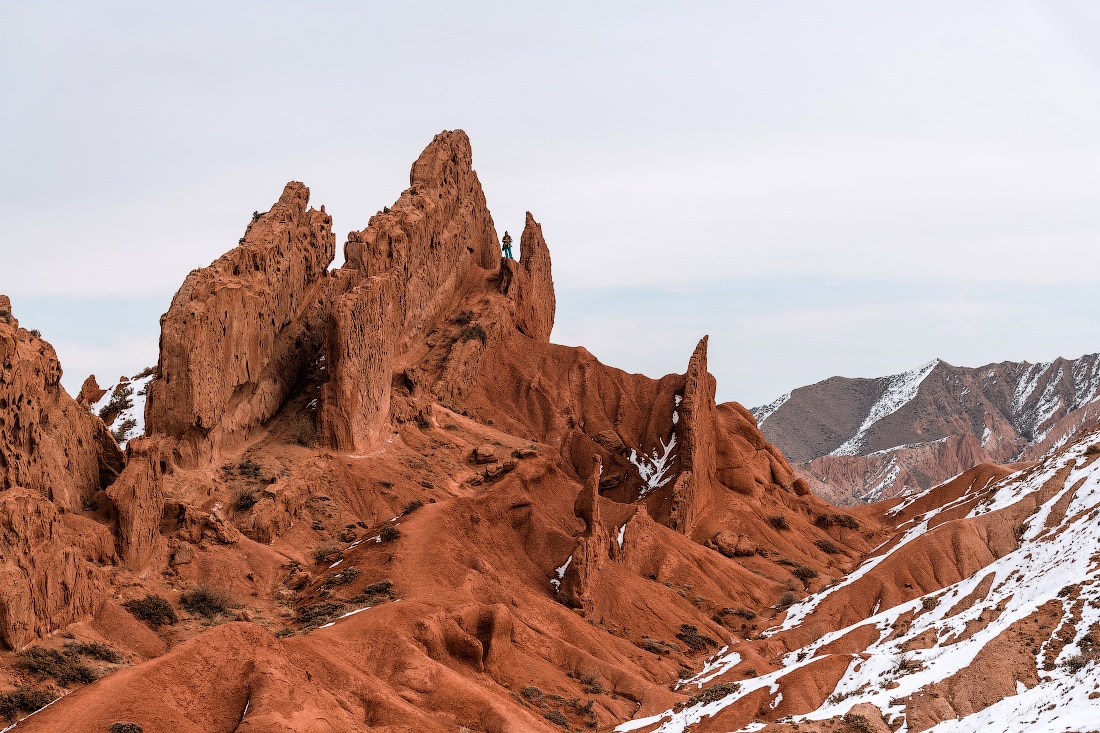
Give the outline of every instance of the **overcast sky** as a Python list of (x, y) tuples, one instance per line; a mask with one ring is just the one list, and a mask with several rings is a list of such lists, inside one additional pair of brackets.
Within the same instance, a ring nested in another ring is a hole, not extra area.
[(0, 287), (25, 327), (38, 327), (60, 354), (70, 392), (92, 371), (105, 383), (156, 362), (159, 317), (187, 273), (234, 247), (254, 211), (270, 208), (287, 180), (303, 180), (334, 219), (338, 243), (407, 187), (409, 166), (437, 131), (466, 129), (498, 232), (521, 230), (526, 209), (541, 222), (552, 253), (559, 308), (553, 341), (584, 345), (608, 364), (656, 376), (683, 369), (697, 339), (708, 332), (720, 399), (755, 405), (832, 375), (875, 376), (898, 372), (939, 357), (958, 365), (1077, 356), (1100, 350), (1100, 4), (1083, 0), (959, 2), (560, 2), (543, 4), (470, 2), (0, 2)]

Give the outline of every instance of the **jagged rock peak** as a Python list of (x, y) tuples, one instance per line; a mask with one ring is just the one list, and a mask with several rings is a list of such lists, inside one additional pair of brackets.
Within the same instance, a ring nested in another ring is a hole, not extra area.
[(191, 272), (162, 319), (158, 377), (150, 387), (147, 408), (148, 433), (188, 439), (191, 445), (182, 451), (196, 460), (207, 456), (217, 445), (271, 418), (286, 396), (301, 365), (295, 363), (308, 356), (296, 341), (300, 311), (312, 299), (308, 292), (323, 278), (336, 250), (329, 214), (308, 208), (309, 190), (302, 183), (288, 182), (276, 204), (266, 213), (255, 212), (238, 246), (207, 267)]
[(543, 342), (548, 342), (554, 323), (556, 305), (549, 249), (543, 236), (541, 225), (527, 211), (525, 227), (521, 236), (521, 258), (518, 263), (511, 260), (504, 260), (506, 271), (502, 281), (504, 292), (514, 298), (516, 304), (515, 321), (517, 328), (526, 335)]
[(32, 490), (66, 510), (79, 509), (84, 501), (109, 484), (122, 469), (123, 459), (118, 447), (102, 422), (76, 403), (61, 386), (62, 369), (53, 347), (33, 332), (20, 328), (11, 311), (11, 299), (0, 294), (0, 398), (0, 492), (16, 485)]
[(345, 252), (348, 267), (360, 270), (370, 277), (396, 268), (411, 271), (418, 269), (420, 263), (442, 258), (444, 264), (459, 265), (449, 261), (457, 254), (469, 257), (483, 269), (496, 269), (500, 258), (496, 234), (480, 182), (472, 166), (472, 151), (469, 139), (463, 130), (439, 132), (413, 164), (410, 173), (410, 186), (393, 205), (372, 218), (366, 230), (350, 233)]

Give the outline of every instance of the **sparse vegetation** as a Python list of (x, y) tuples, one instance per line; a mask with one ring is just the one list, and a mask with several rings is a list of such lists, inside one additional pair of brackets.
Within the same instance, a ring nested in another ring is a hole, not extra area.
[(353, 566), (348, 566), (340, 572), (334, 574), (325, 580), (322, 586), (328, 588), (345, 585), (349, 584), (357, 578), (361, 573), (360, 569)]
[(135, 381), (151, 376), (153, 376), (156, 372), (156, 366), (145, 367), (146, 368), (134, 375), (130, 378)]
[(932, 610), (938, 606), (939, 602), (938, 598), (931, 596), (927, 596), (922, 599), (922, 608), (926, 611)]
[(797, 565), (790, 571), (794, 576), (803, 582), (807, 582), (812, 579), (816, 578), (820, 575), (815, 569), (801, 565)]
[(261, 466), (250, 459), (246, 459), (238, 465), (238, 472), (240, 476), (248, 478), (262, 478), (262, 470)]
[(49, 649), (39, 646), (35, 646), (18, 653), (16, 662), (18, 666), (32, 673), (54, 679), (59, 683), (67, 686), (75, 683), (86, 684), (93, 682), (96, 678), (95, 672), (80, 661), (77, 655), (68, 655), (53, 649)]
[(3, 321), (5, 323), (9, 323), (11, 320), (11, 313), (9, 309), (5, 308), (0, 308), (0, 321)]
[(1088, 657), (1081, 654), (1068, 657), (1062, 664), (1062, 668), (1069, 674), (1074, 674), (1083, 669), (1090, 661)]
[(100, 409), (98, 416), (106, 422), (109, 422), (115, 417), (125, 410), (129, 409), (133, 407), (132, 395), (133, 395), (133, 387), (128, 383), (118, 386), (114, 389), (108, 402), (104, 407)]
[(235, 496), (233, 503), (237, 511), (242, 512), (247, 511), (259, 502), (259, 497), (255, 491), (250, 488), (245, 487), (238, 490)]
[(698, 693), (687, 700), (687, 706), (692, 706), (710, 703), (736, 693), (740, 691), (741, 685), (737, 683), (722, 682), (714, 685)]
[(821, 528), (828, 528), (835, 525), (848, 529), (858, 529), (860, 525), (854, 517), (844, 514), (818, 514), (814, 523)]
[(464, 310), (454, 317), (453, 322), (460, 325), (468, 325), (472, 320), (474, 315), (471, 310)]
[(698, 629), (695, 625), (682, 624), (678, 633), (675, 634), (676, 638), (682, 641), (693, 651), (699, 651), (704, 649), (709, 646), (718, 647), (718, 641), (704, 634), (699, 633)]
[(413, 499), (405, 504), (403, 508), (402, 514), (410, 514), (423, 506), (424, 502), (419, 499)]
[(126, 418), (111, 432), (116, 441), (120, 443), (129, 439), (130, 434), (137, 424), (136, 420), (132, 418)]
[(314, 627), (322, 625), (333, 619), (342, 615), (346, 612), (347, 606), (341, 602), (322, 602), (312, 604), (299, 609), (296, 617), (299, 622), (304, 624), (308, 627)]
[(385, 579), (364, 587), (362, 592), (350, 599), (352, 603), (374, 606), (392, 599), (393, 595), (393, 587), (391, 581)]
[(30, 330), (30, 334), (35, 338), (40, 339), (42, 338), (42, 334), (40, 330), (36, 328)]
[(341, 551), (339, 546), (332, 542), (325, 542), (314, 550), (313, 556), (316, 562), (320, 564), (333, 562), (341, 557)]
[(843, 716), (843, 722), (852, 730), (862, 733), (871, 733), (874, 729), (869, 719), (862, 715), (849, 712)]
[(1096, 455), (1100, 454), (1100, 442), (1091, 444), (1087, 447), (1085, 451), (1085, 455)]
[(827, 554), (841, 554), (841, 550), (840, 547), (830, 540), (824, 539), (818, 539), (814, 544), (823, 552)]
[(399, 528), (394, 525), (386, 524), (381, 528), (379, 535), (383, 542), (393, 542), (400, 538), (401, 534)]
[(487, 333), (483, 327), (479, 324), (470, 324), (463, 328), (460, 335), (460, 339), (464, 342), (473, 339), (477, 339), (484, 343), (487, 339)]
[(780, 515), (775, 515), (769, 516), (767, 520), (770, 525), (777, 530), (784, 531), (790, 529), (790, 525), (784, 515), (778, 514)]
[(798, 599), (796, 595), (792, 592), (788, 591), (788, 592), (783, 593), (776, 605), (777, 610), (783, 611), (796, 603)]
[(144, 733), (142, 726), (133, 722), (120, 721), (112, 723), (109, 728), (109, 733)]
[(681, 651), (678, 647), (674, 644), (655, 639), (646, 639), (639, 644), (640, 648), (658, 655), (664, 655)]
[(1025, 522), (1021, 523), (1014, 528), (1014, 536), (1017, 542), (1021, 542), (1030, 527), (1030, 522)]
[(65, 654), (72, 656), (83, 656), (115, 664), (120, 664), (123, 660), (123, 655), (118, 651), (106, 644), (98, 642), (73, 642), (65, 644)]
[(10, 722), (15, 720), (20, 712), (30, 714), (44, 707), (57, 697), (56, 691), (46, 688), (34, 688), (22, 686), (12, 691), (0, 694), (0, 713)]
[(162, 625), (172, 625), (178, 622), (177, 614), (171, 604), (163, 597), (153, 594), (147, 594), (144, 599), (133, 599), (123, 602), (123, 607), (136, 618), (146, 623), (155, 630)]
[(553, 710), (548, 710), (543, 713), (543, 717), (551, 722), (564, 727), (568, 727), (568, 718), (560, 710), (552, 709)]
[(201, 585), (183, 593), (180, 599), (181, 605), (190, 613), (194, 615), (200, 615), (208, 619), (213, 619), (228, 612), (231, 602), (229, 595), (225, 592), (205, 585)]
[(728, 614), (740, 617), (747, 620), (751, 620), (756, 618), (756, 613), (743, 607), (739, 607), (735, 609), (724, 609), (723, 614), (729, 613)]

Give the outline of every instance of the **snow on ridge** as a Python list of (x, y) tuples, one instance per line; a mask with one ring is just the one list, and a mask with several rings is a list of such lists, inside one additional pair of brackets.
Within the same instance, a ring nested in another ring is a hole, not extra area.
[(786, 402), (790, 399), (792, 392), (787, 392), (772, 402), (762, 406), (751, 408), (750, 412), (753, 414), (757, 421), (758, 426), (762, 426), (765, 421)]
[(879, 474), (879, 479), (877, 483), (863, 494), (860, 498), (868, 502), (872, 502), (878, 500), (885, 490), (893, 486), (900, 473), (901, 469), (898, 463), (897, 454), (891, 456), (890, 461)]
[(1037, 387), (1041, 376), (1053, 362), (1045, 362), (1028, 366), (1020, 376), (1013, 394), (1011, 409), (1014, 417), (1020, 414), (1027, 400)]
[[(1036, 730), (1082, 730), (1095, 728), (1096, 706), (1087, 696), (1100, 687), (1100, 663), (1088, 659), (1085, 636), (1100, 619), (1100, 571), (1088, 549), (1100, 545), (1100, 525), (1093, 516), (1100, 503), (1100, 461), (1088, 461), (1085, 452), (1090, 437), (1034, 469), (1003, 478), (994, 494), (970, 510), (968, 518), (1007, 507), (1042, 489), (1061, 469), (1070, 468), (1060, 489), (1038, 508), (1023, 531), (1019, 547), (963, 580), (880, 612), (877, 605), (872, 616), (831, 632), (785, 655), (781, 669), (742, 681), (737, 691), (712, 702), (666, 711), (622, 724), (614, 730), (625, 732), (648, 728), (654, 733), (683, 733), (702, 719), (712, 717), (751, 693), (767, 687), (773, 709), (777, 704), (781, 678), (819, 659), (820, 650), (860, 626), (873, 623), (879, 635), (861, 654), (855, 655), (829, 698), (815, 710), (783, 719), (789, 723), (823, 720), (843, 715), (858, 703), (872, 703), (890, 720), (905, 715), (904, 702), (909, 696), (950, 677), (971, 665), (983, 649), (1012, 626), (1054, 600), (1063, 606), (1063, 620), (1038, 647), (1036, 665), (1042, 671), (1039, 683), (1030, 688), (1017, 683), (1016, 692), (983, 710), (941, 722), (929, 729), (934, 733), (973, 733), (990, 730), (1018, 733)], [(870, 559), (839, 585), (843, 586), (927, 530), (929, 519), (949, 506), (927, 512), (906, 534), (902, 542), (880, 557)], [(827, 591), (791, 608), (781, 629), (796, 627)], [(959, 601), (972, 595), (991, 574), (994, 580), (985, 596), (961, 611), (955, 609)], [(735, 655), (724, 649), (707, 662), (708, 670), (722, 666)], [(1062, 509), (1066, 518), (1050, 529), (1045, 525), (1058, 504), (1069, 501)], [(937, 642), (928, 647), (911, 643), (932, 631)], [(917, 613), (899, 634), (897, 620), (911, 611)], [(1057, 637), (1067, 641), (1056, 655), (1050, 644)], [(974, 485), (951, 506), (974, 496)], [(1077, 587), (1077, 600), (1065, 591), (1069, 586)], [(760, 728), (758, 723), (751, 723), (742, 733)], [(999, 612), (990, 620), (988, 610), (995, 607)]]
[(940, 362), (939, 358), (933, 360), (915, 369), (885, 378), (887, 386), (883, 393), (873, 405), (857, 432), (829, 455), (833, 456), (858, 455), (866, 442), (866, 434), (875, 423), (896, 412), (916, 397), (921, 383)]

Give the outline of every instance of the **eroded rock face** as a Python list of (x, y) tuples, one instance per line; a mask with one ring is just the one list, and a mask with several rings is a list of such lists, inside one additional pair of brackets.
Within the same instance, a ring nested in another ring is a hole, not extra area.
[[(17, 649), (56, 628), (93, 614), (109, 588), (105, 571), (88, 562), (82, 550), (89, 542), (64, 523), (55, 505), (37, 493), (21, 487), (9, 487), (0, 496), (0, 640), (10, 648)], [(109, 560), (110, 542), (107, 529), (89, 522), (83, 529), (91, 536), (91, 551), (96, 560)]]
[(336, 300), (330, 317), (326, 355), (329, 380), (324, 387), (319, 427), (328, 442), (338, 449), (357, 453), (377, 445), (385, 433), (390, 414), (391, 380), (397, 358), (431, 327), (450, 303), (464, 278), (481, 270), (496, 270), (500, 262), (495, 231), (478, 178), (472, 167), (472, 153), (467, 135), (461, 131), (439, 133), (414, 164), (410, 176), (411, 185), (391, 208), (372, 217), (368, 228), (350, 234), (345, 249), (347, 263), (340, 275), (346, 291)]
[(16, 485), (32, 490), (67, 510), (77, 509), (97, 491), (108, 485), (123, 468), (123, 456), (103, 423), (74, 401), (60, 384), (62, 370), (52, 345), (17, 325), (8, 296), (0, 297), (0, 320), (0, 492)]
[(521, 236), (521, 257), (519, 261), (504, 259), (503, 264), (502, 291), (515, 301), (514, 323), (520, 332), (536, 340), (548, 342), (553, 327), (556, 307), (549, 250), (542, 233), (541, 225), (536, 222), (531, 213), (527, 211), (525, 227)]
[(228, 447), (275, 414), (314, 356), (303, 344), (310, 336), (300, 333), (308, 323), (301, 320), (336, 251), (330, 217), (322, 210), (308, 209), (309, 190), (302, 183), (289, 183), (270, 211), (255, 215), (239, 245), (208, 267), (191, 272), (163, 317), (158, 377), (150, 387), (147, 408), (147, 434), (164, 435), (180, 440), (180, 459), (191, 464), (210, 457), (219, 449)]

